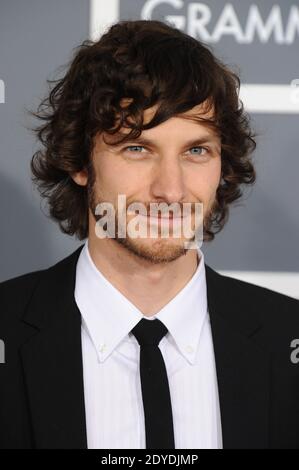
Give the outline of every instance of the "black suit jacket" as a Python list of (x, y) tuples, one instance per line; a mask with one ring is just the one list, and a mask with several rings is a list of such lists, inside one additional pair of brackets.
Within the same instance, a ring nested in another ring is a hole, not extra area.
[[(74, 299), (75, 272), (77, 260), (82, 247), (52, 267), (14, 278), (0, 284), (0, 337), (5, 343), (5, 364), (0, 364), (0, 448), (87, 448), (81, 344), (81, 316)], [(267, 289), (221, 275), (206, 264), (208, 303), (215, 354), (224, 448), (240, 449), (269, 448), (299, 448), (299, 363), (291, 359), (291, 342), (299, 337), (299, 301)]]

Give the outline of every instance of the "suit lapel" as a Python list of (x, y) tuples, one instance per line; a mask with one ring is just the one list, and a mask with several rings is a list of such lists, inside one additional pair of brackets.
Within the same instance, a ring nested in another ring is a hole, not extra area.
[(215, 356), (218, 385), (222, 427), (223, 447), (236, 449), (241, 448), (269, 448), (269, 442), (269, 381), (270, 365), (266, 352), (259, 348), (255, 341), (261, 328), (257, 315), (258, 307), (255, 303), (256, 299), (252, 298), (246, 298), (246, 289), (241, 290), (237, 283), (221, 275), (206, 265), (208, 304), (210, 317)]
[(81, 343), (81, 316), (74, 299), (75, 273), (77, 260), (82, 246), (70, 256), (44, 272), (25, 314), (23, 321), (36, 329), (35, 334), (21, 347), (21, 354), (32, 422), (34, 440), (36, 448), (87, 448), (84, 399), (83, 374)]

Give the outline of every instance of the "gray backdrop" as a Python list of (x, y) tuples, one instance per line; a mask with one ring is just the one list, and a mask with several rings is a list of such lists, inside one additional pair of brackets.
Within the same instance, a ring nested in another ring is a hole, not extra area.
[[(32, 189), (29, 166), (30, 159), (37, 146), (33, 136), (25, 128), (33, 123), (26, 115), (25, 107), (34, 109), (47, 90), (46, 78), (54, 78), (58, 67), (70, 59), (73, 48), (89, 36), (89, 21), (90, 5), (88, 0), (29, 0), (22, 2), (15, 0), (0, 0), (0, 79), (5, 83), (5, 103), (0, 103), (0, 207), (1, 215), (0, 238), (0, 281), (29, 271), (47, 267), (70, 253), (81, 243), (61, 233), (57, 225), (44, 215), (38, 193)], [(212, 244), (203, 247), (207, 263), (218, 270), (261, 271), (299, 273), (298, 235), (299, 231), (299, 197), (298, 180), (299, 170), (298, 133), (299, 114), (251, 113), (252, 123), (259, 134), (257, 150), (254, 157), (258, 175), (257, 183), (231, 211), (229, 222)], [(220, 40), (212, 44), (217, 55), (230, 65), (239, 68), (242, 82), (264, 84), (288, 84), (299, 75), (299, 27), (289, 45), (283, 37), (279, 45), (273, 33), (263, 44), (257, 36), (248, 44), (239, 44), (231, 34), (223, 35)], [(183, 7), (174, 9), (174, 0), (158, 4), (152, 14), (152, 19), (162, 19), (169, 15), (185, 17), (185, 31), (190, 27), (190, 3), (200, 3), (208, 6), (212, 14), (208, 29), (212, 32), (227, 2), (221, 1), (197, 2), (182, 2)], [(298, 2), (265, 0), (257, 6), (265, 19), (274, 4), (280, 7), (282, 26), (286, 31), (291, 5), (298, 6)], [(119, 17), (123, 19), (139, 19), (146, 1), (121, 0), (119, 7)], [(241, 29), (245, 30), (251, 1), (239, 1), (229, 2), (234, 6)], [(99, 0), (100, 8), (109, 8), (107, 3)]]

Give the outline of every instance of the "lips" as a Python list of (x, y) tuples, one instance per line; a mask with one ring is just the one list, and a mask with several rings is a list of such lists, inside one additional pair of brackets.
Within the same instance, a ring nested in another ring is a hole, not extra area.
[(157, 215), (159, 216), (152, 216), (148, 215), (147, 217), (151, 217), (161, 219), (180, 219), (184, 218), (182, 216), (178, 216), (174, 217), (173, 215), (165, 216)]
[[(185, 215), (173, 216), (173, 214), (171, 213), (166, 215), (157, 214), (159, 215), (154, 215), (146, 214), (148, 215), (138, 214), (138, 215), (140, 218), (145, 219), (156, 221), (174, 221), (185, 220), (189, 217)], [(135, 214), (131, 214), (135, 216), (137, 215)]]

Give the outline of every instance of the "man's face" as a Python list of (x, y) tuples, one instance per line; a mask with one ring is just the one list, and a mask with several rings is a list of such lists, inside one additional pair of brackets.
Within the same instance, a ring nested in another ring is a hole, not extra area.
[[(116, 216), (116, 229), (119, 216), (117, 209), (118, 194), (126, 195), (126, 207), (133, 203), (143, 203), (149, 213), (151, 203), (178, 203), (183, 215), (184, 203), (191, 203), (191, 226), (195, 228), (194, 203), (202, 203), (203, 217), (206, 218), (212, 209), (221, 176), (221, 139), (207, 127), (198, 122), (180, 117), (172, 117), (156, 127), (143, 131), (139, 138), (115, 146), (109, 145), (118, 137), (105, 134), (106, 144), (103, 140), (103, 135), (99, 133), (96, 137), (92, 158), (95, 181), (89, 192), (90, 220), (90, 230), (95, 230), (95, 207), (102, 202), (109, 202), (114, 205)], [(133, 254), (154, 263), (173, 261), (186, 253), (184, 242), (193, 238), (183, 234), (179, 237), (173, 235), (171, 219), (164, 219), (164, 223), (169, 223), (169, 236), (161, 237), (161, 220), (145, 218), (141, 219), (149, 229), (154, 222), (158, 227), (158, 237), (147, 236), (146, 238), (135, 238), (126, 233), (126, 238), (119, 238), (117, 231), (112, 243), (119, 243)], [(204, 110), (200, 104), (183, 114), (190, 116)], [(145, 122), (151, 119), (156, 107), (145, 110), (144, 117)], [(139, 214), (127, 213), (127, 224)], [(121, 133), (128, 133), (131, 129), (123, 128)], [(204, 118), (212, 114), (202, 114)]]

